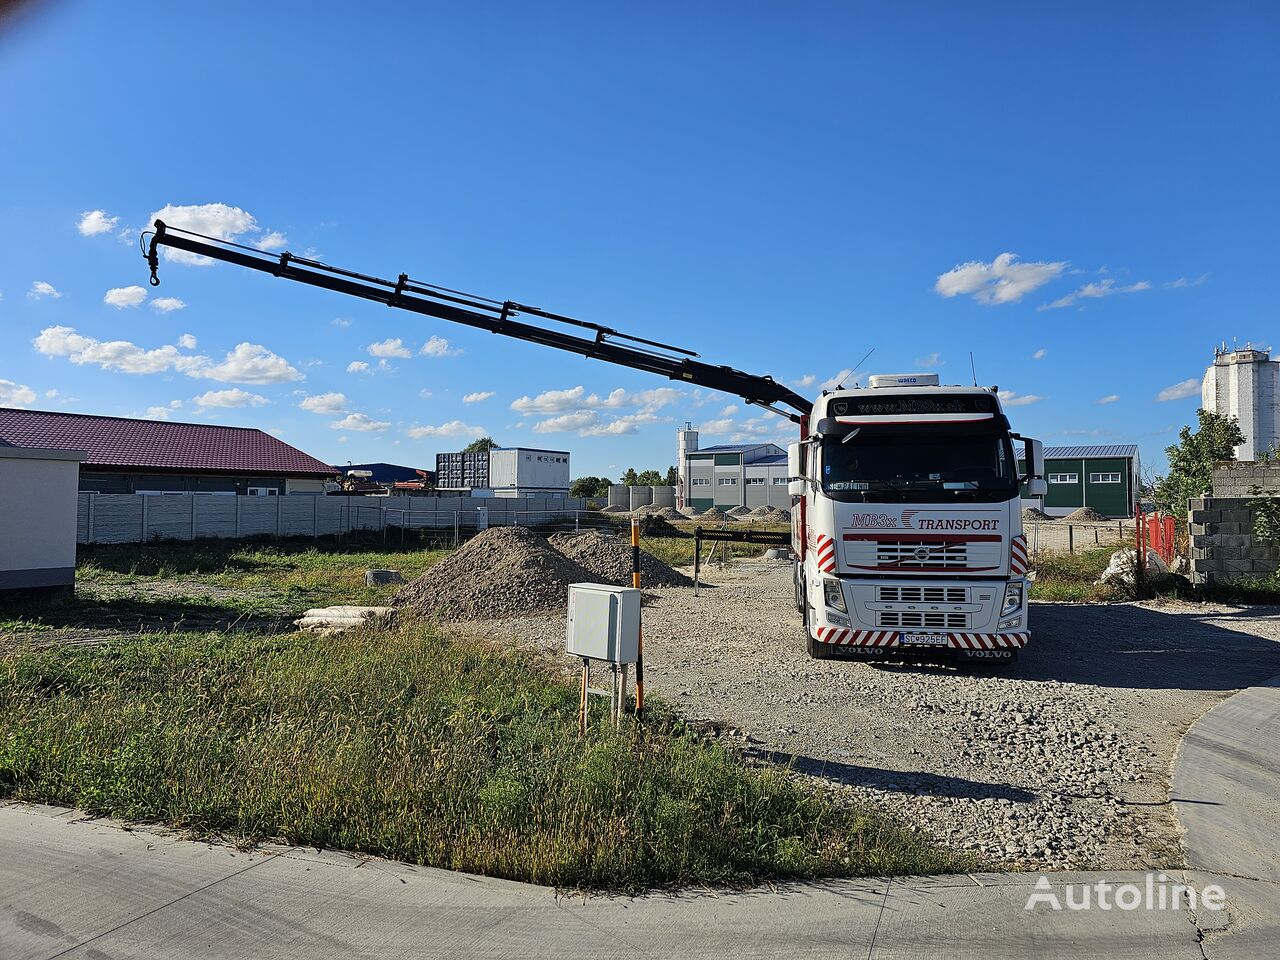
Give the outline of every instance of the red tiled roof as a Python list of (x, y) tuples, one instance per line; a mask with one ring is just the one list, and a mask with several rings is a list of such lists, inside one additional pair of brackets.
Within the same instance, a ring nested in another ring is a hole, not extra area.
[(86, 451), (85, 466), (285, 475), (333, 476), (334, 468), (260, 430), (252, 428), (145, 420), (0, 407), (0, 444), (80, 450)]

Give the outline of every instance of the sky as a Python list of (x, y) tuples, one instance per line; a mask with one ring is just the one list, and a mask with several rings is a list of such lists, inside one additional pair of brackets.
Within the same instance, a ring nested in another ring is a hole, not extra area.
[(486, 433), (502, 444), (571, 450), (574, 476), (668, 467), (683, 420), (701, 427), (703, 443), (793, 439), (794, 426), (735, 398), (220, 264), (161, 263), (161, 287), (149, 287), (137, 235), (155, 218), (392, 279), (399, 274), (499, 299), (508, 298), (697, 351), (706, 361), (773, 376), (808, 394), (878, 372), (937, 371), (945, 383), (979, 383), (999, 386), (1015, 429), (1050, 444), (1137, 442), (1147, 471), (1164, 469), (1163, 449), (1195, 415), (1201, 376), (1219, 342), (1272, 345), (1280, 215), (1280, 7), (1263, 3), (1006, 4), (890, 3), (410, 4), (110, 4), (31, 2), (0, 23), (0, 405), (262, 427), (328, 463), (387, 461), (420, 467)]

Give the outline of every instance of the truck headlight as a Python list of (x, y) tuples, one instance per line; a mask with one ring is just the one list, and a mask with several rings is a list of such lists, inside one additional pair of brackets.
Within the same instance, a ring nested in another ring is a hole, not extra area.
[(823, 582), (825, 602), (828, 607), (847, 613), (847, 608), (843, 594), (842, 585), (839, 580), (831, 579), (825, 579)]
[(1023, 605), (1024, 586), (1022, 581), (1009, 582), (1006, 586), (1000, 614), (1002, 617), (1019, 611)]

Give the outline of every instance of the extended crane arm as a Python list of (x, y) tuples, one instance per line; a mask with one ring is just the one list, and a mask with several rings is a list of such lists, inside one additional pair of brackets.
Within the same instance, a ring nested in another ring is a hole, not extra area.
[[(151, 270), (151, 284), (158, 287), (159, 247), (167, 247), (414, 312), (663, 376), (669, 379), (735, 395), (752, 404), (766, 407), (798, 423), (812, 410), (812, 402), (771, 378), (698, 361), (696, 354), (684, 349), (620, 333), (607, 327), (559, 315), (510, 301), (498, 301), (415, 281), (402, 273), (396, 282), (360, 274), (287, 253), (277, 254), (176, 228), (157, 220), (148, 245), (143, 234), (144, 251)], [(522, 314), (592, 331), (589, 338), (512, 319)], [(779, 404), (791, 407), (794, 413), (776, 409)]]

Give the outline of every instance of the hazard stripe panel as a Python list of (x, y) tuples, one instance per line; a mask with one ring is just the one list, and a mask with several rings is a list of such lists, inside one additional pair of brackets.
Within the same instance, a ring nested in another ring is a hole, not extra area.
[[(872, 631), (823, 626), (815, 628), (814, 635), (818, 641), (835, 645), (890, 647), (902, 646), (898, 631)], [(991, 649), (1020, 648), (1026, 645), (1029, 639), (1029, 633), (1005, 634), (950, 633), (949, 648), (978, 650)]]
[(1024, 536), (1019, 535), (1011, 540), (1010, 551), (1010, 569), (1012, 575), (1023, 575), (1028, 571), (1029, 567), (1026, 540)]
[(816, 557), (819, 570), (828, 573), (836, 573), (836, 549), (834, 540), (830, 537), (821, 534), (816, 537), (817, 544)]

